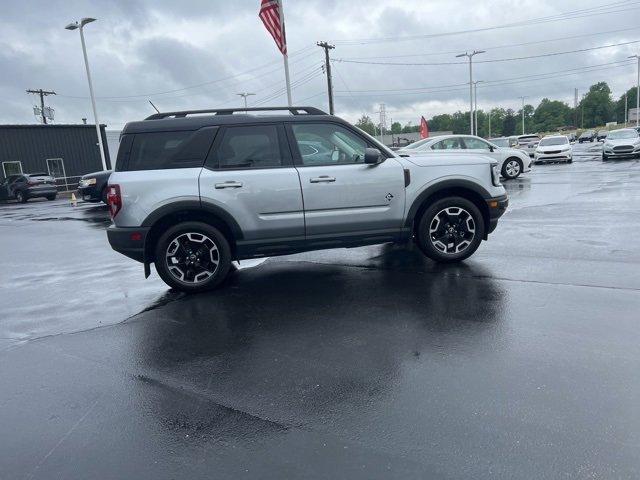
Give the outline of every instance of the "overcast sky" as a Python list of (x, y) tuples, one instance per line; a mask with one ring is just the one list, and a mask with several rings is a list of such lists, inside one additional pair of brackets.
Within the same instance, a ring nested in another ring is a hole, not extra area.
[[(240, 106), (239, 92), (253, 92), (249, 104), (282, 105), (286, 103), (281, 54), (258, 18), (259, 0), (63, 0), (3, 0), (0, 21), (0, 123), (35, 123), (32, 108), (37, 98), (24, 92), (27, 88), (55, 90), (59, 95), (46, 99), (56, 112), (56, 123), (78, 123), (92, 116), (78, 32), (64, 30), (66, 24), (85, 15), (99, 19), (85, 29), (85, 33), (101, 122), (113, 129), (152, 113), (149, 98), (162, 110)], [(428, 65), (381, 65), (349, 62), (434, 63), (459, 62), (454, 53), (475, 49), (487, 51), (475, 57), (479, 62), (570, 51), (640, 40), (640, 1), (586, 0), (487, 1), (367, 0), (284, 0), (294, 104), (312, 105), (327, 109), (326, 81), (322, 71), (323, 51), (314, 44), (322, 39), (335, 43), (333, 70), (337, 114), (354, 122), (363, 112), (376, 117), (380, 102), (386, 104), (387, 120), (418, 123), (419, 118), (468, 108), (468, 64)], [(544, 96), (573, 103), (574, 87), (583, 92), (595, 81), (608, 81), (616, 98), (636, 82), (636, 64), (625, 57), (640, 52), (640, 42), (576, 53), (474, 65), (474, 79), (493, 83), (478, 86), (478, 108), (503, 107), (519, 108), (522, 94), (534, 106)]]

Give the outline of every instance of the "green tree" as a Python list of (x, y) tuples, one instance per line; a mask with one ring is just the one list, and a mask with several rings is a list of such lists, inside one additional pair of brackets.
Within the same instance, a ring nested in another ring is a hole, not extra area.
[[(625, 119), (625, 94), (622, 94), (615, 104), (615, 120), (619, 123), (623, 123)], [(636, 97), (637, 91), (636, 87), (632, 87), (626, 92), (627, 98), (627, 109), (636, 108)]]
[(375, 126), (370, 117), (365, 114), (357, 121), (355, 125), (362, 130), (371, 135), (376, 135), (376, 130)]
[(398, 134), (402, 132), (402, 126), (400, 122), (393, 122), (391, 126), (391, 132), (394, 134)]
[(515, 135), (516, 127), (516, 122), (515, 112), (511, 109), (507, 109), (503, 118), (502, 127), (502, 136), (510, 136)]
[(584, 96), (579, 105), (581, 112), (581, 125), (584, 121), (584, 127), (588, 128), (600, 126), (613, 119), (614, 115), (614, 104), (611, 98), (611, 90), (606, 82), (598, 82), (590, 87), (589, 92)]
[(573, 122), (571, 118), (572, 109), (565, 103), (560, 101), (543, 98), (533, 114), (533, 126), (532, 130), (542, 132), (556, 131), (561, 127)]

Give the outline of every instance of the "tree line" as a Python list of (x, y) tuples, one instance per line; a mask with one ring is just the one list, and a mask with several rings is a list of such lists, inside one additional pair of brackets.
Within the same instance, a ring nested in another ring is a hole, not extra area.
[[(603, 126), (608, 122), (625, 123), (625, 93), (614, 101), (610, 88), (606, 82), (598, 82), (590, 87), (588, 92), (581, 97), (576, 109), (562, 101), (543, 98), (536, 108), (528, 104), (524, 106), (524, 117), (525, 133), (554, 132), (563, 129), (571, 130)], [(489, 111), (477, 110), (478, 134), (483, 137), (510, 136), (522, 133), (522, 109), (516, 110), (497, 107)], [(470, 133), (470, 112), (458, 111), (452, 114), (442, 114), (431, 117), (428, 121), (429, 131), (451, 131), (457, 134)], [(363, 115), (355, 125), (372, 135), (379, 134), (379, 128), (368, 115)], [(391, 124), (391, 133), (397, 134), (413, 132), (418, 132), (420, 128), (419, 123), (414, 124), (410, 122), (403, 126), (398, 121)], [(626, 92), (628, 109), (634, 108), (636, 104), (636, 87), (632, 87)]]

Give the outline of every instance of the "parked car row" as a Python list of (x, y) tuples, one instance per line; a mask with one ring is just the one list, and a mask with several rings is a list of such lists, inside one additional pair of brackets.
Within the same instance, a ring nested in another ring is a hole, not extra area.
[(48, 200), (55, 200), (57, 193), (57, 189), (55, 179), (47, 173), (37, 172), (39, 173), (9, 175), (0, 185), (0, 200), (14, 199), (21, 203), (25, 203), (31, 198), (45, 198)]
[[(489, 157), (497, 161), (501, 176), (506, 179), (516, 179), (521, 173), (530, 171), (531, 158), (521, 150), (499, 145), (476, 136), (468, 135), (444, 135), (436, 137), (424, 139), (398, 150), (397, 153), (402, 156), (411, 156), (438, 153), (446, 153), (482, 155)], [(505, 144), (501, 140), (499, 143)]]

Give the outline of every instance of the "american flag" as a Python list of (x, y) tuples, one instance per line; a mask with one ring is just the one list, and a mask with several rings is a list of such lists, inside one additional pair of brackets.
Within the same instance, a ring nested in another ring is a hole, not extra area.
[(261, 0), (261, 8), (260, 6), (259, 16), (265, 27), (269, 32), (273, 38), (278, 48), (284, 56), (287, 54), (286, 36), (285, 37), (284, 25), (281, 25), (280, 18), (280, 6), (278, 0)]

